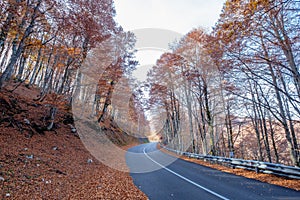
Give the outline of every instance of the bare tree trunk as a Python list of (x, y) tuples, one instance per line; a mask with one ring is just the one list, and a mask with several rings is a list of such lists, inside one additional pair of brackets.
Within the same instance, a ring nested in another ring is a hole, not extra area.
[(300, 157), (299, 153), (300, 153), (298, 150), (298, 144), (296, 135), (294, 126), (292, 117), (291, 116), (291, 115), (287, 101), (285, 101), (285, 105), (287, 113), (287, 117), (288, 117), (289, 124), (292, 140), (293, 147), (295, 150), (295, 156), (297, 160), (297, 162), (300, 166)]
[(192, 108), (191, 103), (192, 105), (191, 98), (191, 83), (192, 82), (188, 81), (188, 87), (185, 82), (184, 86), (185, 85), (184, 91), (185, 89), (185, 93), (187, 105), (188, 113), (189, 123), (190, 139), (191, 139), (192, 151), (194, 154), (195, 150), (195, 141), (193, 127), (192, 112)]
[(210, 149), (211, 155), (216, 155), (215, 142), (214, 134), (213, 123), (213, 119), (211, 114), (210, 105), (209, 107), (208, 91), (208, 87), (205, 81), (203, 81), (203, 88), (204, 102), (206, 114), (207, 121), (208, 127), (208, 131), (210, 138)]
[(262, 149), (261, 144), (260, 134), (257, 121), (258, 121), (257, 111), (257, 107), (255, 99), (254, 92), (251, 85), (250, 80), (249, 82), (250, 88), (252, 99), (252, 107), (254, 115), (254, 117), (255, 118), (251, 117), (252, 123), (254, 127), (256, 135), (257, 140), (258, 150), (259, 155), (258, 156), (258, 160), (263, 161)]
[(230, 110), (229, 102), (228, 101), (226, 108), (227, 113), (226, 114), (225, 120), (226, 126), (228, 137), (228, 143), (229, 155), (230, 157), (234, 157), (235, 152), (234, 148), (233, 139), (233, 135), (232, 124)]
[(27, 62), (27, 58), (26, 58), (23, 56), (22, 55), (20, 62), (20, 64), (17, 76), (16, 78), (20, 81), (22, 80), (22, 76), (24, 71), (26, 60)]
[[(0, 58), (2, 54), (4, 49), (5, 44), (4, 46), (6, 40), (12, 24), (12, 20), (13, 20), (17, 12), (16, 11), (16, 4), (12, 3), (10, 3), (9, 6), (9, 10), (10, 10), (6, 19), (2, 26), (1, 32), (0, 35)], [(16, 3), (20, 3), (22, 1), (20, 0), (16, 0)]]
[(265, 149), (267, 154), (268, 161), (271, 162), (272, 162), (271, 153), (270, 151), (270, 147), (268, 137), (268, 133), (266, 124), (265, 113), (263, 111), (262, 107), (262, 103), (259, 92), (258, 91), (257, 87), (259, 87), (256, 83), (255, 85), (255, 90), (258, 103), (257, 104), (257, 112), (259, 119), (258, 119), (260, 127), (261, 132), (262, 134), (262, 138), (264, 142)]
[(298, 160), (297, 159), (297, 154), (295, 148), (294, 150), (293, 142), (291, 136), (291, 135), (286, 118), (286, 117), (285, 113), (281, 96), (279, 91), (278, 88), (276, 77), (273, 70), (271, 66), (269, 66), (272, 78), (277, 99), (278, 103), (281, 120), (281, 124), (283, 125), (285, 133), (285, 138), (286, 136), (288, 146), (290, 151), (290, 156), (292, 161), (295, 166), (300, 166), (300, 164)]
[(276, 142), (274, 136), (275, 134), (272, 123), (273, 123), (271, 117), (270, 113), (268, 113), (269, 119), (269, 123), (271, 138), (273, 148), (275, 157), (275, 162), (278, 163), (279, 163), (279, 157), (276, 145)]
[[(19, 43), (17, 48), (14, 50), (13, 51), (8, 65), (3, 73), (0, 78), (0, 89), (3, 85), (4, 81), (5, 81), (11, 78), (12, 73), (14, 70), (15, 65), (20, 56), (23, 52), (25, 46), (25, 42), (26, 38), (28, 38), (32, 32), (37, 16), (42, 0), (38, 0), (37, 5), (34, 7), (30, 22), (23, 35)], [(22, 23), (25, 23), (25, 18), (23, 18)], [(16, 46), (17, 39), (15, 42), (14, 46)]]
[[(275, 20), (273, 24), (272, 22), (274, 32), (275, 32), (276, 37), (285, 56), (292, 72), (292, 74), (297, 92), (298, 94), (299, 99), (300, 97), (300, 75), (299, 70), (295, 62), (295, 59), (291, 45), (291, 41), (288, 35), (285, 27), (285, 23), (282, 15), (278, 14), (280, 15), (271, 16), (272, 18), (273, 16)], [(282, 34), (283, 38), (281, 36)], [(275, 23), (276, 21), (276, 25)]]
[(100, 114), (99, 119), (98, 117), (98, 122), (102, 122), (107, 111), (108, 106), (110, 105), (111, 97), (113, 90), (113, 89), (115, 82), (113, 81), (111, 81), (110, 86), (110, 88), (109, 88), (107, 93), (105, 102), (101, 113)]
[(47, 128), (48, 131), (52, 130), (53, 128), (55, 117), (57, 112), (57, 108), (55, 107), (51, 107), (50, 112), (50, 123)]
[[(286, 114), (284, 108), (281, 95), (279, 89), (277, 78), (274, 72), (274, 70), (272, 66), (272, 63), (268, 62), (268, 67), (271, 74), (272, 81), (276, 96), (278, 103), (279, 110), (280, 116), (280, 121), (284, 128), (285, 134), (285, 136), (287, 140), (288, 148), (289, 146), (290, 155), (292, 162), (295, 166), (300, 166), (299, 160), (297, 158), (297, 150), (294, 148), (293, 143), (288, 125), (286, 118)], [(264, 56), (268, 59), (269, 57), (267, 49), (263, 40), (261, 36), (262, 48), (264, 52)]]
[(2, 61), (0, 65), (0, 71), (4, 71), (5, 69), (6, 64), (7, 66), (8, 56), (11, 49), (11, 47), (13, 44), (14, 43), (9, 43), (6, 48), (5, 52), (2, 58)]

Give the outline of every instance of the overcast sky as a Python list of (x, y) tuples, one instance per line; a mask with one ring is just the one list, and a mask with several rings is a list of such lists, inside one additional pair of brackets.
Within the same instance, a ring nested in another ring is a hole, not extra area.
[[(148, 28), (170, 30), (170, 36), (168, 40), (164, 39), (165, 44), (174, 41), (176, 33), (184, 35), (193, 29), (193, 28), (202, 27), (210, 31), (212, 26), (215, 24), (221, 12), (225, 0), (115, 0), (115, 7), (117, 12), (116, 21), (123, 27), (125, 31), (134, 31), (138, 29)], [(140, 64), (134, 75), (140, 77), (141, 80), (145, 79), (146, 72), (150, 65), (154, 65), (156, 60), (165, 51), (162, 49), (149, 49), (145, 50), (140, 48), (142, 46), (139, 46), (140, 51), (136, 54)], [(138, 40), (146, 40), (153, 41), (161, 39), (156, 35), (151, 38), (146, 33), (138, 36)], [(153, 47), (159, 47), (154, 44)]]

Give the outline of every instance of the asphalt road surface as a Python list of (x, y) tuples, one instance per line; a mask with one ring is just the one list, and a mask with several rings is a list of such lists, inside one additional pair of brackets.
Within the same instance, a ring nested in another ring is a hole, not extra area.
[(273, 199), (290, 200), (300, 200), (300, 192), (282, 187), (269, 184), (223, 172), (207, 167), (192, 163), (179, 159), (173, 157), (156, 149), (156, 143), (149, 143), (134, 147), (128, 150), (126, 157), (127, 165), (129, 166), (134, 183), (138, 187), (147, 195), (150, 200), (166, 200), (170, 199), (187, 200), (201, 199), (205, 200), (218, 199), (261, 200)]

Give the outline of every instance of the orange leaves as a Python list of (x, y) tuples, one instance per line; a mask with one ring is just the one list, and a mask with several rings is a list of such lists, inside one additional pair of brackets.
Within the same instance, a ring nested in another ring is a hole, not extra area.
[(225, 12), (229, 12), (234, 13), (238, 11), (241, 6), (241, 5), (243, 1), (239, 0), (227, 0), (225, 4)]
[(194, 40), (196, 42), (200, 42), (200, 43), (204, 41), (205, 41), (206, 37), (206, 33), (201, 29), (194, 29), (187, 34), (187, 38)]
[(184, 58), (181, 56), (177, 54), (169, 53), (164, 53), (157, 62), (158, 67), (159, 66), (164, 65), (170, 67), (170, 70), (172, 70), (171, 68), (174, 66), (181, 66), (183, 64)]
[(27, 39), (25, 44), (28, 46), (32, 48), (33, 47), (35, 47), (40, 48), (42, 45), (43, 47), (42, 41), (39, 39), (33, 38), (29, 38)]
[(75, 57), (80, 55), (81, 53), (81, 49), (79, 48), (70, 47), (72, 48), (67, 48), (68, 55), (72, 56), (70, 57)]
[(251, 0), (248, 5), (250, 10), (255, 11), (257, 9), (259, 2), (258, 0)]

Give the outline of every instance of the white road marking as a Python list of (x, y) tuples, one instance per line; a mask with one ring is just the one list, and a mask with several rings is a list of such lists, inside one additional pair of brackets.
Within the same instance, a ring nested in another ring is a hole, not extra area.
[(218, 197), (221, 199), (225, 200), (229, 200), (229, 199), (221, 195), (206, 188), (200, 185), (185, 177), (177, 173), (162, 165), (150, 157), (145, 151), (146, 147), (144, 147), (143, 152), (145, 156), (153, 162), (169, 172), (186, 181), (192, 184), (197, 187), (206, 191), (209, 193)]

